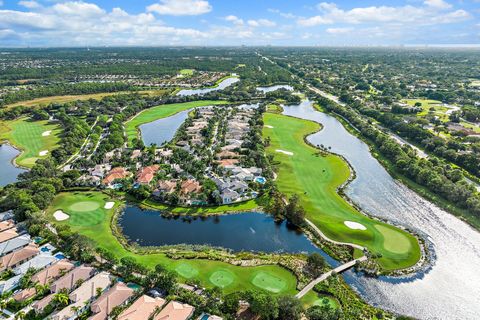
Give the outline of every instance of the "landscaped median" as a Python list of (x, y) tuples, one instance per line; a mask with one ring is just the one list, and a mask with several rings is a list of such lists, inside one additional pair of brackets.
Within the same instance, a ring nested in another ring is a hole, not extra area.
[(29, 168), (33, 166), (38, 159), (45, 158), (52, 150), (56, 148), (60, 139), (59, 135), (61, 131), (60, 127), (56, 124), (52, 124), (46, 120), (38, 121), (34, 121), (27, 118), (22, 118), (14, 120), (0, 122), (0, 142), (5, 140), (23, 152), (15, 159), (15, 163), (20, 166)]
[(287, 195), (298, 194), (307, 213), (306, 217), (316, 225), (327, 237), (338, 242), (353, 243), (367, 248), (370, 252), (379, 256), (378, 262), (385, 272), (407, 268), (416, 264), (421, 256), (420, 247), (416, 238), (410, 234), (400, 229), (377, 220), (372, 219), (357, 210), (338, 194), (338, 188), (344, 185), (351, 175), (348, 164), (339, 156), (321, 151), (306, 143), (304, 139), (308, 135), (320, 130), (320, 125), (314, 122), (267, 112), (264, 116), (265, 128), (263, 133), (265, 138), (270, 137), (270, 144), (267, 149), (267, 153), (273, 155), (277, 171), (277, 178), (276, 182), (280, 191)]
[(140, 125), (152, 122), (162, 118), (168, 117), (182, 111), (187, 110), (194, 108), (207, 106), (216, 105), (228, 104), (230, 102), (218, 100), (201, 100), (199, 101), (193, 101), (184, 103), (168, 104), (161, 105), (157, 106), (144, 110), (136, 115), (125, 123), (125, 130), (127, 137), (129, 145), (131, 145), (133, 140), (139, 137), (139, 127)]
[[(97, 246), (102, 247), (112, 253), (118, 258), (129, 256), (135, 258), (137, 262), (149, 268), (153, 268), (158, 264), (162, 264), (167, 268), (176, 272), (184, 280), (199, 280), (204, 287), (220, 287), (226, 293), (257, 289), (262, 289), (274, 294), (295, 294), (297, 282), (295, 275), (288, 270), (278, 265), (238, 266), (224, 262), (204, 259), (171, 259), (164, 253), (151, 253), (139, 254), (126, 249), (119, 241), (113, 233), (111, 224), (116, 212), (121, 209), (123, 201), (113, 200), (106, 194), (99, 192), (71, 192), (69, 193), (62, 193), (57, 196), (47, 211), (47, 217), (53, 224), (68, 225), (73, 232), (77, 232), (93, 240)], [(53, 214), (60, 211), (69, 218), (57, 220)], [(112, 205), (106, 205), (112, 202), (116, 202), (114, 206), (108, 209)]]

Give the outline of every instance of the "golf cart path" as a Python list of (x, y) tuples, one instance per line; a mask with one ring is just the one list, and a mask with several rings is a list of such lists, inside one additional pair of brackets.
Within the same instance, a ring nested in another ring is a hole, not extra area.
[(367, 261), (367, 256), (363, 256), (363, 257), (348, 262), (328, 272), (323, 274), (319, 277), (314, 280), (304, 287), (300, 292), (295, 295), (296, 298), (300, 299), (312, 289), (319, 283), (325, 280), (332, 275), (340, 273), (352, 267), (357, 264), (357, 262)]
[(339, 242), (331, 239), (326, 236), (314, 223), (307, 219), (305, 219), (305, 221), (309, 226), (310, 227), (325, 240), (338, 245), (346, 245), (360, 250), (363, 251), (365, 250), (365, 247), (353, 243)]

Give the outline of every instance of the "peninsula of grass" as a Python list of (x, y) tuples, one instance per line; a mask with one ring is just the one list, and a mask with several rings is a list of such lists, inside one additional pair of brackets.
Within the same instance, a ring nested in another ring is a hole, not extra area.
[(0, 141), (7, 141), (15, 147), (22, 151), (20, 155), (15, 159), (15, 163), (20, 166), (29, 168), (33, 166), (38, 159), (44, 158), (56, 147), (61, 138), (59, 137), (61, 130), (58, 125), (45, 120), (41, 121), (34, 121), (27, 118), (19, 118), (21, 119), (0, 122)]
[(179, 112), (190, 109), (200, 107), (215, 105), (227, 104), (230, 102), (218, 100), (201, 100), (199, 101), (193, 101), (184, 103), (168, 104), (156, 106), (142, 111), (132, 118), (125, 123), (125, 130), (128, 140), (129, 145), (131, 145), (132, 141), (139, 136), (139, 126), (143, 124), (149, 123), (159, 119), (171, 116)]
[[(58, 194), (46, 212), (47, 217), (51, 223), (70, 226), (71, 230), (90, 238), (96, 245), (109, 251), (118, 259), (129, 256), (135, 258), (140, 264), (152, 269), (158, 264), (162, 264), (168, 269), (176, 272), (181, 280), (198, 280), (202, 286), (209, 288), (217, 286), (227, 293), (249, 290), (264, 290), (270, 293), (283, 295), (288, 294), (292, 295), (296, 293), (296, 278), (291, 272), (284, 268), (276, 265), (269, 265), (249, 267), (236, 266), (224, 262), (201, 259), (171, 259), (162, 253), (149, 253), (143, 254), (135, 253), (125, 248), (118, 240), (112, 232), (111, 225), (115, 213), (123, 203), (113, 200), (103, 193), (97, 192), (72, 192)], [(69, 215), (69, 219), (62, 221), (56, 221), (54, 213), (60, 210)], [(104, 209), (106, 202), (115, 201), (115, 206), (111, 209)], [(96, 207), (93, 212), (83, 209)]]
[[(274, 157), (274, 163), (277, 168), (277, 178), (276, 182), (280, 191), (287, 195), (298, 194), (306, 211), (306, 217), (326, 234), (331, 239), (342, 242), (353, 243), (366, 247), (371, 252), (379, 256), (378, 263), (386, 271), (402, 269), (412, 266), (420, 259), (421, 254), (417, 239), (410, 234), (393, 226), (370, 218), (357, 210), (338, 194), (337, 189), (343, 185), (350, 177), (351, 173), (348, 164), (339, 156), (332, 154), (323, 154), (317, 149), (307, 144), (304, 139), (308, 135), (321, 129), (318, 123), (272, 113), (265, 113), (264, 118), (265, 128), (263, 134), (265, 138), (270, 137), (270, 144), (267, 148), (267, 153)], [(346, 225), (352, 222), (361, 228), (353, 228)]]

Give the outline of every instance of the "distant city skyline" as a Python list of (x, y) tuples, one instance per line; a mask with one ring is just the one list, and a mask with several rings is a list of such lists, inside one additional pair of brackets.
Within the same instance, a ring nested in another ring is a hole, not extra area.
[(349, 1), (340, 0), (329, 2), (305, 0), (296, 1), (252, 0), (237, 1), (219, 0), (122, 0), (108, 1), (104, 0), (74, 1), (51, 0), (21, 1), (0, 0), (0, 47), (63, 47), (106, 46), (170, 46), (174, 45), (217, 46), (234, 45), (315, 46), (444, 46), (452, 47), (480, 46), (480, 0), (463, 0)]

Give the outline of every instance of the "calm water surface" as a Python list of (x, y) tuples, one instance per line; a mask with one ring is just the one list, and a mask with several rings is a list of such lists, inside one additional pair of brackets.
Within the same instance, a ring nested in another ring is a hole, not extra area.
[(236, 77), (231, 77), (222, 81), (215, 87), (210, 88), (192, 89), (186, 89), (180, 90), (176, 95), (180, 96), (201, 95), (204, 94), (214, 91), (222, 90), (235, 83), (239, 81), (240, 81), (240, 79)]
[(176, 132), (181, 125), (187, 118), (190, 110), (186, 110), (165, 118), (162, 118), (152, 122), (144, 124), (139, 127), (141, 132), (142, 139), (145, 145), (149, 146), (153, 144), (160, 146), (169, 141), (173, 138)]
[(21, 153), (18, 150), (7, 144), (2, 144), (0, 147), (0, 186), (4, 186), (17, 181), (17, 177), (20, 173), (25, 172), (25, 170), (15, 167), (12, 162), (13, 159)]
[(310, 143), (331, 146), (333, 152), (343, 155), (355, 169), (357, 177), (346, 189), (347, 195), (364, 210), (374, 215), (385, 218), (418, 231), (428, 242), (433, 252), (433, 265), (428, 270), (403, 279), (387, 277), (372, 279), (350, 271), (344, 273), (345, 280), (360, 293), (366, 300), (375, 305), (404, 314), (423, 319), (480, 319), (480, 273), (478, 269), (480, 265), (480, 234), (467, 224), (422, 198), (406, 187), (394, 180), (370, 153), (367, 145), (357, 138), (348, 133), (341, 123), (333, 117), (314, 110), (307, 100), (298, 106), (283, 107), (285, 114), (318, 122), (324, 126), (323, 130), (308, 137)]
[(322, 250), (313, 245), (303, 233), (289, 226), (286, 222), (276, 223), (271, 216), (261, 213), (251, 212), (208, 217), (185, 220), (180, 217), (170, 218), (162, 216), (160, 212), (155, 210), (145, 210), (133, 205), (127, 205), (119, 221), (125, 235), (132, 241), (142, 246), (157, 246), (181, 244), (208, 245), (230, 249), (234, 251), (242, 251), (304, 253), (318, 252), (328, 259), (328, 262), (337, 265), (336, 261), (327, 256)]
[(289, 91), (293, 91), (294, 88), (292, 86), (288, 85), (274, 85), (276, 86), (262, 87), (257, 87), (257, 90), (261, 91), (264, 93), (266, 93), (274, 91), (281, 89), (285, 89)]

